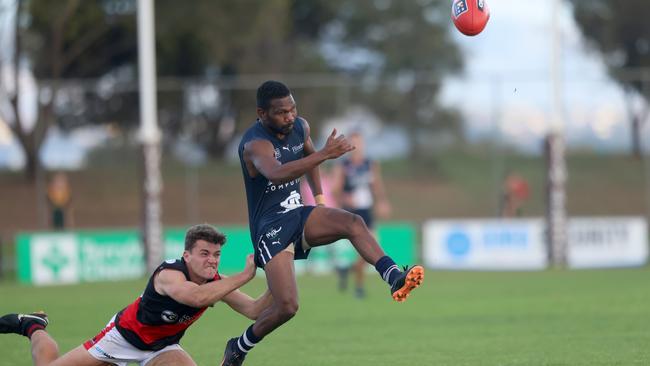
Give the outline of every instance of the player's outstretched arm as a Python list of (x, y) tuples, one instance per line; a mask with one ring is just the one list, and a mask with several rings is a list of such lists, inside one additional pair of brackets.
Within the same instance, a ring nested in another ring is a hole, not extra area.
[(247, 283), (255, 276), (256, 269), (253, 260), (253, 255), (248, 255), (245, 269), (241, 272), (226, 278), (216, 281), (210, 282), (200, 285), (187, 280), (182, 272), (168, 269), (160, 271), (154, 280), (154, 284), (156, 291), (162, 295), (169, 296), (178, 302), (196, 308), (200, 308), (212, 305), (220, 300), (225, 296)]
[(338, 135), (335, 128), (323, 148), (301, 159), (282, 164), (275, 158), (273, 146), (269, 141), (263, 140), (254, 140), (246, 144), (244, 148), (244, 157), (250, 177), (256, 177), (259, 173), (275, 184), (280, 184), (288, 182), (302, 176), (307, 172), (313, 169), (326, 160), (330, 159), (334, 159), (354, 149), (344, 135)]
[(261, 312), (272, 304), (273, 298), (268, 288), (261, 296), (256, 299), (254, 299), (240, 290), (236, 290), (230, 293), (223, 298), (222, 301), (229, 305), (234, 310), (252, 320), (256, 320)]
[[(323, 204), (323, 191), (319, 168), (319, 164), (313, 168), (307, 171), (305, 174), (313, 196), (317, 205)], [(303, 123), (304, 131), (305, 136), (304, 137), (305, 142), (303, 151), (305, 156), (313, 155), (316, 151), (314, 147), (313, 142), (310, 136), (310, 126), (306, 120), (302, 119)]]

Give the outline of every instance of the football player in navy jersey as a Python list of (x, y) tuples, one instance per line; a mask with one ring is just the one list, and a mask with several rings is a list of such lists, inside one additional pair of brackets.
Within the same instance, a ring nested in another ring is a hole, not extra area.
[[(373, 265), (391, 288), (391, 296), (397, 301), (404, 301), (411, 291), (421, 284), (424, 274), (423, 266), (415, 266), (401, 271), (392, 259), (384, 253), (360, 216), (341, 209), (325, 207), (318, 166), (325, 161), (337, 158), (354, 149), (346, 137), (333, 131), (322, 149), (316, 150), (310, 137), (310, 128), (306, 120), (298, 115), (295, 101), (288, 87), (280, 82), (267, 80), (257, 90), (257, 118), (243, 136), (238, 149), (247, 198), (250, 231), (254, 249), (256, 265), (265, 270), (268, 286), (273, 298), (272, 305), (261, 313), (256, 322), (247, 328), (240, 337), (232, 338), (227, 342), (222, 365), (241, 365), (246, 355), (262, 338), (293, 317), (298, 309), (298, 298), (293, 259), (306, 259), (311, 248), (332, 243), (340, 239), (348, 239), (365, 261)], [(300, 193), (300, 179), (307, 178), (318, 206), (304, 206)]]
[(0, 333), (17, 333), (30, 338), (33, 363), (37, 366), (75, 366), (126, 365), (131, 362), (149, 366), (162, 365), (197, 365), (178, 343), (185, 332), (204, 312), (206, 308), (222, 300), (236, 311), (253, 320), (272, 303), (270, 292), (266, 292), (256, 300), (237, 289), (255, 277), (256, 270), (252, 255), (248, 257), (244, 271), (228, 277), (220, 275), (218, 269), (222, 249), (227, 238), (208, 224), (192, 226), (185, 235), (185, 249), (181, 259), (165, 261), (154, 271), (142, 295), (115, 315), (98, 335), (59, 358), (57, 344), (45, 329), (49, 321), (45, 313), (17, 314), (8, 314), (0, 318)]
[[(349, 138), (356, 148), (335, 166), (334, 173), (333, 194), (342, 208), (362, 217), (366, 225), (376, 237), (375, 226), (375, 214), (384, 219), (389, 216), (391, 209), (384, 187), (380, 166), (378, 162), (369, 158), (365, 153), (365, 142), (360, 130), (353, 130), (350, 134)], [(359, 298), (365, 297), (364, 280), (364, 273), (367, 265), (364, 259), (360, 257), (353, 265), (355, 277), (355, 295)], [(347, 286), (347, 278), (351, 267), (338, 267), (337, 271), (339, 275), (339, 289), (344, 290)]]

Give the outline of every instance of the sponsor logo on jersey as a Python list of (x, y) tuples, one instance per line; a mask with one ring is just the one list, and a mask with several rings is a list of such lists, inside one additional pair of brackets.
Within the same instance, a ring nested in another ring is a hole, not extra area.
[(455, 18), (457, 18), (462, 14), (468, 11), (468, 7), (466, 1), (467, 0), (455, 0), (453, 4), (453, 13)]
[(304, 144), (305, 143), (301, 143), (298, 145), (294, 146), (291, 148), (294, 154), (295, 154), (303, 150)]
[(267, 184), (267, 186), (265, 192), (266, 193), (274, 192), (278, 190), (282, 190), (289, 187), (298, 186), (300, 182), (300, 178), (281, 184), (277, 185), (274, 185), (270, 180)]
[(178, 317), (178, 315), (172, 311), (170, 310), (164, 310), (161, 314), (161, 318), (164, 322), (169, 323), (174, 323), (177, 321)]
[(192, 316), (187, 315), (183, 315), (179, 321), (178, 322), (178, 323), (183, 324), (191, 323), (195, 321), (197, 318), (197, 316), (196, 315)]

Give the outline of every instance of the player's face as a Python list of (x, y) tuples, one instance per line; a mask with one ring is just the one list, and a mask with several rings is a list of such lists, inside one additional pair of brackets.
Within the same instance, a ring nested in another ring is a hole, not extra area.
[(212, 279), (216, 275), (220, 259), (222, 245), (208, 242), (204, 240), (198, 240), (190, 251), (185, 251), (184, 258), (190, 271), (192, 272), (198, 277), (204, 280)]
[(258, 109), (261, 118), (265, 125), (278, 134), (287, 135), (291, 133), (297, 116), (297, 111), (296, 104), (291, 94), (288, 96), (283, 98), (273, 99), (270, 104), (270, 107), (266, 110)]

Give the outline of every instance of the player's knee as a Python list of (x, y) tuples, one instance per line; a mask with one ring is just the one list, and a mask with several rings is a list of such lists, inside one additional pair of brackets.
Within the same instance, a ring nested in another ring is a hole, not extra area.
[(277, 310), (278, 317), (284, 321), (288, 320), (295, 316), (297, 312), (299, 307), (298, 302), (293, 300), (284, 301), (278, 305)]
[(348, 233), (352, 236), (359, 234), (365, 231), (367, 231), (367, 228), (364, 220), (360, 215), (356, 214), (349, 214), (351, 215), (351, 219), (349, 220), (348, 227)]

